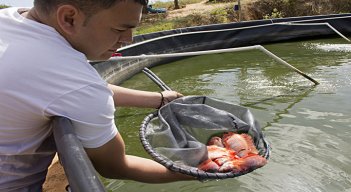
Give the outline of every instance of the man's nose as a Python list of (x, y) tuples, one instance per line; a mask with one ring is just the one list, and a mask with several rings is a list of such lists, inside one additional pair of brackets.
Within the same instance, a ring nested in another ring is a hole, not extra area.
[(132, 29), (127, 29), (129, 30), (124, 31), (121, 35), (119, 39), (118, 43), (125, 44), (131, 44), (133, 42)]

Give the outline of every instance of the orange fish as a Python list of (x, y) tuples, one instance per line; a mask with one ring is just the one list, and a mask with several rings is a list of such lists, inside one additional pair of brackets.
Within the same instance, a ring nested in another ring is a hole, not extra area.
[(239, 157), (245, 157), (247, 156), (251, 153), (256, 154), (258, 154), (258, 152), (256, 148), (250, 135), (246, 134), (239, 134), (231, 132), (230, 132), (223, 134), (223, 142), (224, 146), (228, 149), (231, 149), (235, 151)]
[(202, 162), (197, 168), (208, 172), (223, 172), (245, 173), (261, 167), (265, 165), (267, 161), (263, 156), (258, 155), (258, 151), (254, 145), (253, 141), (250, 135), (246, 134), (239, 134), (231, 132), (223, 134), (222, 138), (216, 136), (211, 138), (208, 143), (207, 149), (208, 151), (208, 159)]
[[(217, 165), (221, 166), (227, 162), (238, 158), (233, 158), (226, 156), (222, 156), (224, 157), (220, 157), (214, 160), (213, 160)], [(219, 172), (219, 169), (218, 170)]]
[(198, 167), (200, 169), (209, 172), (218, 172), (220, 168), (220, 166), (224, 164), (226, 162), (231, 160), (235, 158), (235, 153), (233, 150), (229, 150), (223, 147), (220, 147), (216, 145), (209, 145), (211, 146), (207, 146), (208, 154), (208, 159), (202, 162)]
[(207, 144), (208, 145), (215, 145), (219, 147), (224, 147), (223, 142), (222, 144), (222, 139), (219, 137), (215, 136), (211, 138)]
[(221, 172), (231, 172), (229, 171), (236, 173), (243, 173), (254, 170), (263, 166), (267, 163), (267, 161), (263, 156), (253, 154), (248, 156), (247, 157), (234, 160), (225, 162), (219, 169), (218, 171)]
[(208, 159), (204, 161), (198, 166), (198, 169), (208, 172), (213, 172), (211, 173), (218, 172), (219, 168), (220, 169), (219, 165), (218, 165), (210, 159)]
[(208, 153), (208, 157), (209, 159), (214, 160), (221, 157), (228, 157), (233, 158), (235, 156), (235, 152), (233, 150), (229, 150), (225, 148), (216, 146), (217, 145), (209, 145), (211, 146), (207, 146)]

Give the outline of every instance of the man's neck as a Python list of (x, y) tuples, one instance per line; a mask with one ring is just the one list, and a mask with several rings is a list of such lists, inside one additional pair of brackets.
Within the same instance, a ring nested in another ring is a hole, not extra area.
[(42, 21), (34, 8), (30, 9), (28, 9), (22, 8), (24, 9), (19, 9), (18, 12), (20, 15), (28, 19), (33, 20), (40, 23), (45, 23), (43, 22)]
[(21, 8), (16, 11), (22, 16), (27, 18), (28, 13), (30, 9), (25, 8)]

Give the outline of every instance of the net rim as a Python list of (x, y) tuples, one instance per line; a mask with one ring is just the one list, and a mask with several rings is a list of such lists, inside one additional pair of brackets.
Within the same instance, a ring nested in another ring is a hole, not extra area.
[[(206, 172), (202, 170), (200, 170), (196, 168), (190, 170), (180, 166), (176, 164), (171, 160), (161, 155), (154, 151), (151, 145), (146, 138), (146, 129), (148, 125), (151, 121), (152, 120), (158, 117), (158, 111), (154, 111), (156, 112), (151, 113), (144, 118), (140, 127), (139, 133), (139, 137), (142, 144), (147, 153), (151, 156), (154, 160), (167, 168), (172, 171), (177, 172), (191, 176), (195, 177), (200, 180), (213, 179), (217, 180), (220, 179), (232, 178), (237, 177), (251, 172), (254, 170), (247, 170), (246, 172), (238, 173), (229, 172), (225, 173), (216, 173)], [(262, 137), (266, 151), (267, 152), (262, 156), (268, 160), (270, 155), (270, 147), (262, 135)]]

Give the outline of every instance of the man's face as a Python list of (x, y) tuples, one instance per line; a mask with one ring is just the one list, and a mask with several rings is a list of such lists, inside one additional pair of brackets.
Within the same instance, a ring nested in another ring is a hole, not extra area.
[(132, 43), (132, 28), (136, 27), (139, 23), (141, 17), (142, 5), (131, 0), (126, 0), (118, 2), (112, 7), (108, 9), (102, 10), (91, 16), (84, 25), (79, 26), (78, 31), (75, 35), (70, 42), (74, 48), (81, 52), (85, 54), (89, 60), (106, 60), (110, 58), (113, 53), (125, 43)]

